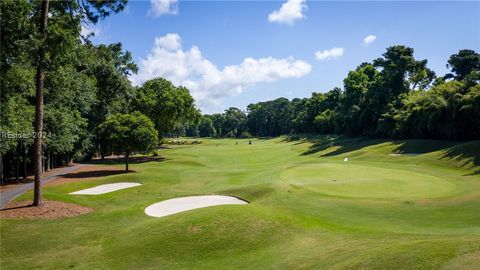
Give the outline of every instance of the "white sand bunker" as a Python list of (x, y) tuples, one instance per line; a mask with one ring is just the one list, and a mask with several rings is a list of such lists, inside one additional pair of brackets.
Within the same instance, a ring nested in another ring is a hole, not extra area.
[(78, 191), (70, 193), (70, 194), (81, 195), (97, 195), (112, 192), (118, 190), (124, 189), (141, 185), (140, 183), (124, 182), (119, 182), (121, 183), (116, 183), (100, 185), (95, 187)]
[(150, 216), (157, 217), (161, 217), (171, 215), (177, 213), (195, 209), (207, 207), (220, 205), (239, 204), (248, 204), (247, 202), (242, 200), (235, 197), (219, 195), (207, 195), (205, 196), (193, 196), (171, 199), (156, 203), (149, 206), (145, 209), (145, 213)]

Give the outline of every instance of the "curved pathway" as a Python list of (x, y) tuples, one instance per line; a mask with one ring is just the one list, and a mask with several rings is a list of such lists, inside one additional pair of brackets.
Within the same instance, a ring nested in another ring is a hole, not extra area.
[[(34, 183), (32, 182), (30, 183), (20, 184), (13, 187), (0, 192), (0, 209), (5, 208), (8, 203), (12, 200), (26, 192), (34, 188)], [(82, 164), (75, 164), (75, 165), (67, 167), (56, 169), (56, 171), (49, 175), (42, 178), (42, 185), (43, 185), (55, 179), (60, 176), (64, 175), (86, 165)]]

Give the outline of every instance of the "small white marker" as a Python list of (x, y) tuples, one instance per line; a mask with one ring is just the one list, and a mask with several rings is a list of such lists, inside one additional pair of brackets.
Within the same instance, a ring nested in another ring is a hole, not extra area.
[(344, 157), (344, 161), (347, 162), (348, 160), (347, 156), (345, 159)]

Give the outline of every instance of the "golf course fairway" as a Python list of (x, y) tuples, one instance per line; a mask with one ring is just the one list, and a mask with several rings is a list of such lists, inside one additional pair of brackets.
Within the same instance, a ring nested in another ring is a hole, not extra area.
[[(480, 141), (464, 142), (413, 140), (352, 139), (333, 136), (257, 139), (229, 139), (178, 139), (187, 143), (158, 150), (161, 160), (131, 164), (131, 172), (44, 186), (45, 199), (68, 202), (92, 208), (92, 212), (74, 217), (55, 219), (1, 219), (1, 269), (310, 269), (479, 269), (480, 257)], [(232, 196), (249, 202), (242, 205), (223, 205), (197, 209), (157, 218), (145, 215), (145, 208), (155, 203), (176, 198), (202, 195), (217, 195)], [(76, 196), (68, 193), (105, 184), (134, 181), (143, 185), (96, 196)], [(30, 191), (15, 200), (25, 200), (33, 198)], [(195, 140), (201, 144), (187, 144)], [(100, 166), (123, 166), (103, 164)]]

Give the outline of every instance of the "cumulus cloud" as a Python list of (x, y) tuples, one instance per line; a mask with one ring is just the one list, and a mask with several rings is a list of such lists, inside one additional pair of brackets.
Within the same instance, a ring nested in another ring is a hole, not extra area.
[(168, 14), (176, 15), (178, 12), (178, 0), (150, 0), (151, 6), (149, 11), (149, 15), (150, 14), (154, 16), (157, 17)]
[(92, 24), (83, 23), (81, 26), (81, 30), (80, 34), (84, 37), (95, 36), (93, 37), (98, 37), (100, 36), (102, 31), (101, 30), (100, 26)]
[(182, 85), (188, 88), (196, 100), (199, 107), (207, 110), (220, 104), (225, 98), (241, 94), (243, 90), (260, 82), (271, 82), (286, 78), (299, 78), (311, 72), (311, 65), (301, 60), (297, 60), (292, 57), (278, 59), (278, 58), (269, 57), (256, 59), (252, 58), (246, 58), (239, 64), (226, 66), (221, 69), (203, 56), (199, 48), (194, 46), (187, 50), (181, 48), (181, 37), (174, 32), (161, 37), (157, 37), (149, 55), (140, 61), (138, 74), (131, 77), (132, 82), (137, 86), (148, 80), (157, 77), (162, 77), (171, 81), (176, 85)]
[(298, 20), (304, 18), (303, 11), (308, 7), (304, 4), (306, 0), (287, 0), (287, 2), (283, 3), (279, 10), (274, 11), (268, 15), (268, 20), (271, 22), (284, 23), (289, 25), (293, 24), (295, 20)]
[(318, 51), (315, 54), (315, 58), (318, 60), (326, 60), (338, 58), (343, 55), (344, 52), (344, 48), (341, 48), (335, 47), (333, 48), (328, 50)]
[(160, 37), (155, 38), (155, 47), (159, 47), (164, 48), (167, 50), (176, 50), (181, 48), (181, 39), (179, 35), (177, 34), (168, 33), (167, 35)]
[(376, 40), (377, 37), (374, 35), (369, 35), (363, 39), (363, 43), (364, 45), (368, 45), (372, 43)]

